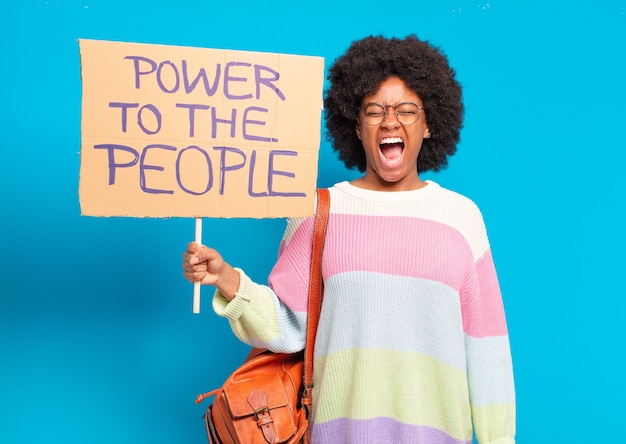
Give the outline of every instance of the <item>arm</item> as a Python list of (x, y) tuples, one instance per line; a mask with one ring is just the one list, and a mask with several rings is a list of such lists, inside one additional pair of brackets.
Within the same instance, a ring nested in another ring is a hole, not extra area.
[(217, 251), (192, 242), (183, 256), (183, 265), (184, 275), (190, 282), (199, 281), (216, 287), (213, 303), (214, 310), (219, 315), (227, 318), (234, 333), (244, 342), (258, 348), (266, 348), (279, 352), (294, 352), (304, 348), (306, 323), (306, 305), (308, 286), (308, 268), (311, 254), (312, 218), (290, 220), (281, 245), (278, 260), (271, 273), (269, 286), (261, 285), (254, 282), (240, 269), (234, 268), (224, 261)]
[(474, 271), (465, 290), (465, 302), (463, 306), (463, 321), (466, 338), (466, 346), (468, 373), (468, 382), (470, 387), (472, 415), (476, 436), (480, 444), (514, 444), (516, 429), (515, 395), (511, 353), (503, 303), (496, 273), (490, 250), (487, 250), (476, 262)]

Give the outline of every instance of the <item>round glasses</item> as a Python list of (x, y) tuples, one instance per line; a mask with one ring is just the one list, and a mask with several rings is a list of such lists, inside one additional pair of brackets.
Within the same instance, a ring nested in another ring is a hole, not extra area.
[(361, 108), (363, 111), (363, 119), (365, 123), (372, 126), (376, 126), (381, 124), (387, 116), (387, 108), (394, 108), (396, 117), (399, 122), (404, 125), (413, 125), (418, 119), (421, 112), (424, 108), (413, 102), (404, 102), (397, 105), (384, 105), (377, 103), (368, 103)]

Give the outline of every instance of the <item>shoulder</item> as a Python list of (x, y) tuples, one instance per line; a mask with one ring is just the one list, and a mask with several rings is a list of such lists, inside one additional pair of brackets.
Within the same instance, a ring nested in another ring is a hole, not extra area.
[(312, 231), (315, 214), (317, 212), (318, 204), (317, 193), (314, 202), (314, 214), (310, 216), (302, 217), (293, 217), (287, 218), (287, 226), (285, 232), (283, 236), (283, 242), (288, 243), (296, 233), (302, 229)]
[(474, 253), (475, 258), (479, 257), (490, 248), (486, 227), (481, 210), (473, 200), (466, 196), (457, 192), (441, 187), (437, 197), (434, 201), (436, 206), (440, 207), (438, 211), (441, 222), (447, 224), (457, 230), (466, 239)]
[(476, 203), (468, 197), (455, 191), (439, 186), (437, 197), (437, 200), (443, 204), (455, 209), (460, 212), (473, 214), (480, 217), (482, 220), (482, 214)]

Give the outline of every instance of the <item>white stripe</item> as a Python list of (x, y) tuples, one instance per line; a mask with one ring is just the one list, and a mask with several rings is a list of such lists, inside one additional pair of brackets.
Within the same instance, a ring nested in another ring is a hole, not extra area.
[(389, 216), (419, 217), (450, 226), (457, 230), (466, 238), (472, 249), (475, 261), (489, 249), (489, 243), (482, 215), (479, 209), (473, 201), (463, 195), (444, 188), (431, 181), (427, 181), (427, 186), (417, 190), (402, 192), (381, 192), (366, 190), (352, 186), (347, 182), (342, 182), (331, 188), (331, 210), (338, 213), (356, 215)]

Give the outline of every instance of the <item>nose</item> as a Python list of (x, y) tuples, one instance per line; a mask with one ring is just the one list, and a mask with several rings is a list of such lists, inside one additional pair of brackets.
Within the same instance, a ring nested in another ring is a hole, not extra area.
[(383, 121), (381, 125), (386, 128), (398, 128), (401, 124), (397, 118), (396, 109), (393, 105), (389, 105), (385, 107), (385, 112)]

